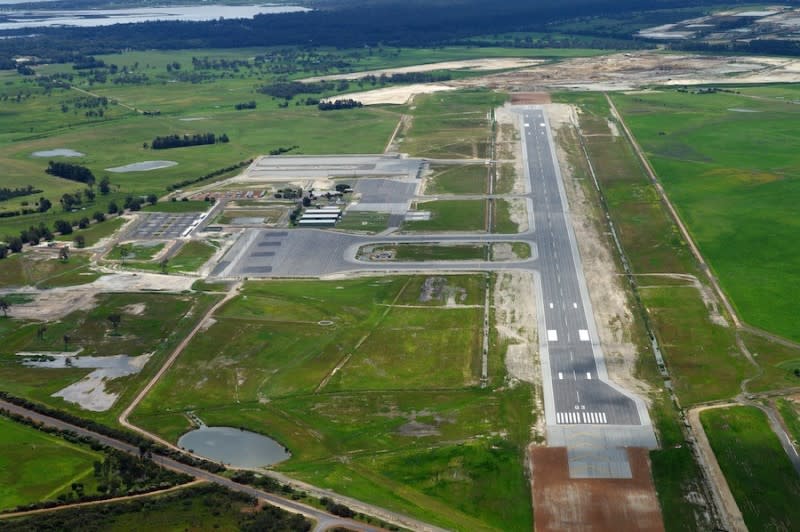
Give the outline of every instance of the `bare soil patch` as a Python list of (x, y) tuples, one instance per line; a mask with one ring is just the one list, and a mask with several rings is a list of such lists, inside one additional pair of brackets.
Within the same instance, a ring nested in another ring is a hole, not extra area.
[(530, 451), (532, 473), (532, 492), (534, 509), (535, 529), (540, 532), (562, 530), (599, 532), (646, 531), (664, 531), (661, 513), (651, 475), (647, 450), (642, 448), (628, 448), (628, 455), (633, 475), (632, 479), (570, 479), (566, 448), (554, 448), (532, 447)]
[(547, 104), (551, 103), (551, 98), (549, 93), (543, 92), (520, 92), (511, 94), (511, 103), (514, 105), (524, 105)]
[(455, 90), (456, 87), (444, 84), (428, 83), (430, 84), (421, 83), (394, 87), (388, 87), (330, 97), (325, 101), (332, 101), (337, 99), (346, 98), (358, 101), (365, 105), (388, 104), (394, 104), (401, 105), (410, 101), (412, 97), (418, 94), (428, 94), (438, 92)]
[(398, 74), (427, 72), (441, 70), (491, 71), (525, 67), (539, 64), (544, 62), (540, 59), (510, 58), (485, 58), (479, 59), (449, 61), (415, 65), (410, 66), (349, 73), (306, 78), (300, 81), (313, 82), (325, 80), (340, 80), (344, 79), (351, 80), (358, 79), (371, 75), (376, 76)]

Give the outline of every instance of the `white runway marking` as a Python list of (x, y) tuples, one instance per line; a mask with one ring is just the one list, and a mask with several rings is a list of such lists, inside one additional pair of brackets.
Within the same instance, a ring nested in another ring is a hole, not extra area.
[(591, 372), (586, 372), (587, 379), (590, 380), (592, 379)]
[(584, 342), (590, 341), (589, 333), (588, 330), (582, 329), (580, 330), (579, 331), (579, 339), (582, 341), (586, 341)]
[(579, 308), (578, 307), (577, 303), (573, 302), (573, 308), (575, 309)]
[(559, 380), (563, 380), (563, 374), (562, 372), (558, 372), (558, 376)]
[(607, 424), (606, 414), (602, 412), (557, 412), (557, 424)]
[(552, 309), (554, 308), (554, 305), (551, 301), (549, 304), (549, 308)]
[(549, 330), (547, 331), (548, 341), (551, 342), (556, 342), (558, 341), (558, 337), (557, 332), (556, 330)]

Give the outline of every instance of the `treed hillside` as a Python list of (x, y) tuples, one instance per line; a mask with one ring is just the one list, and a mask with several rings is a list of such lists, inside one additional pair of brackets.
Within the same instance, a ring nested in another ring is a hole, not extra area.
[[(468, 37), (514, 31), (548, 31), (548, 24), (555, 21), (579, 17), (610, 16), (644, 10), (661, 10), (660, 19), (670, 22), (670, 10), (736, 4), (736, 0), (649, 0), (502, 0), (490, 2), (485, 0), (409, 0), (373, 0), (366, 2), (344, 0), (340, 2), (319, 2), (316, 10), (311, 12), (264, 15), (245, 20), (219, 20), (204, 22), (155, 22), (92, 28), (39, 28), (36, 37), (16, 39), (0, 39), (0, 64), (9, 65), (9, 59), (17, 55), (36, 55), (43, 59), (63, 61), (80, 54), (96, 54), (133, 48), (150, 49), (220, 48), (289, 45), (332, 46), (353, 48), (368, 45), (405, 46), (430, 46)], [(675, 13), (671, 16), (676, 20), (686, 15)]]

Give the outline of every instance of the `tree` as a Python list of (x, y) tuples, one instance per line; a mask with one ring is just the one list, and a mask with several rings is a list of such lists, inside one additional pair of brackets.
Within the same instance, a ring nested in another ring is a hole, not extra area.
[(158, 199), (158, 198), (154, 193), (153, 195), (152, 193), (147, 196), (147, 202), (151, 204), (151, 205), (155, 205), (157, 203)]
[(69, 335), (65, 334), (64, 334), (62, 338), (64, 343), (64, 350), (67, 351), (68, 349), (69, 343), (71, 339)]
[(88, 217), (82, 217), (78, 222), (78, 227), (81, 229), (85, 229), (90, 225), (90, 221)]
[(63, 261), (67, 261), (69, 258), (69, 246), (65, 245), (60, 248), (59, 253), (59, 259)]
[(304, 207), (309, 207), (311, 204), (311, 199), (307, 196), (302, 199), (302, 203)]
[(44, 197), (40, 197), (38, 204), (38, 211), (42, 213), (47, 212), (52, 206), (52, 205), (51, 201)]
[(109, 194), (110, 190), (110, 181), (108, 177), (109, 176), (103, 176), (99, 183), (98, 187), (101, 194), (101, 195), (105, 195)]
[(0, 243), (0, 259), (3, 259), (7, 257), (9, 251), (7, 245), (3, 243)]
[(107, 319), (112, 326), (115, 332), (121, 322), (121, 315), (118, 313), (113, 313), (108, 315)]
[(131, 245), (128, 244), (120, 246), (120, 256), (122, 260), (123, 266), (125, 263), (125, 261), (128, 256), (131, 255)]
[(107, 208), (109, 214), (114, 214), (119, 212), (119, 209), (116, 203), (117, 202), (111, 201), (108, 206), (108, 210)]
[(73, 240), (77, 248), (81, 249), (85, 247), (85, 237), (82, 235), (76, 235)]
[(87, 201), (92, 201), (95, 199), (96, 195), (93, 189), (89, 188), (85, 188), (83, 192), (84, 196), (85, 197)]
[(48, 328), (46, 324), (41, 324), (37, 329), (37, 337), (39, 340), (43, 340), (46, 332)]
[(0, 310), (2, 310), (4, 317), (7, 317), (7, 312), (11, 305), (10, 301), (7, 298), (3, 297), (4, 298), (0, 298)]
[(100, 211), (95, 211), (92, 216), (95, 221), (99, 223), (105, 221), (106, 217), (105, 218), (105, 214)]
[(12, 237), (7, 239), (8, 246), (11, 251), (15, 253), (21, 252), (23, 245), (22, 239), (19, 237)]
[(167, 274), (168, 272), (168, 265), (169, 261), (168, 258), (163, 258), (159, 263), (161, 270), (162, 274)]
[(67, 235), (72, 233), (72, 225), (68, 222), (64, 220), (55, 220), (54, 225), (55, 231), (60, 233), (63, 235)]

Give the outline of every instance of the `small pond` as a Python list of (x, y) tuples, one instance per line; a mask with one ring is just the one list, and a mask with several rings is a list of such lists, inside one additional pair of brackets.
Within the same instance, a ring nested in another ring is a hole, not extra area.
[(178, 445), (208, 459), (236, 467), (249, 468), (268, 466), (285, 460), (291, 457), (282, 445), (268, 437), (255, 433), (230, 427), (213, 427), (203, 426), (185, 434), (179, 438)]
[(42, 158), (53, 157), (82, 157), (86, 154), (75, 150), (63, 148), (58, 148), (56, 149), (46, 150), (33, 152), (31, 155), (34, 157)]
[(177, 165), (179, 163), (172, 161), (141, 161), (143, 162), (134, 163), (118, 167), (106, 168), (107, 171), (115, 173), (122, 173), (142, 171), (147, 171), (172, 167)]

